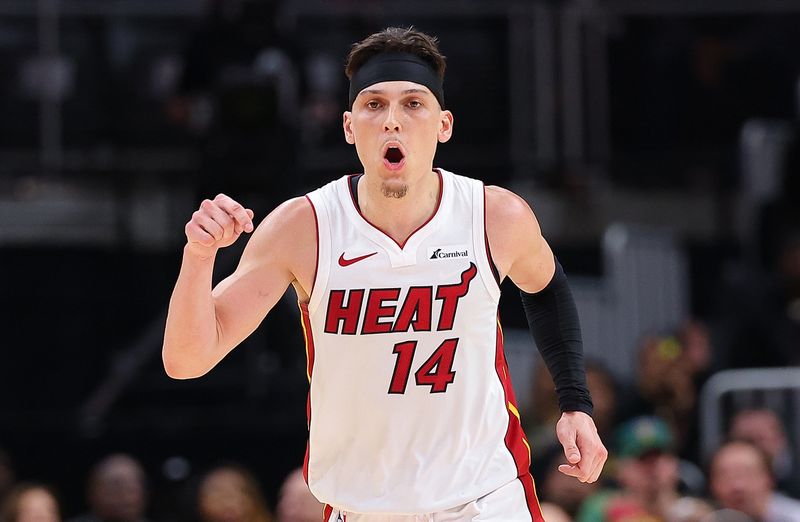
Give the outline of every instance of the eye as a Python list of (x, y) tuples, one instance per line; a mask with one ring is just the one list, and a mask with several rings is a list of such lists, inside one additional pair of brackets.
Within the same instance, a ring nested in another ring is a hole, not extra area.
[(423, 105), (422, 104), (419, 100), (411, 100), (410, 102), (409, 100), (408, 106), (413, 109), (419, 108)]
[(370, 100), (372, 101), (367, 102), (366, 106), (370, 109), (375, 110), (380, 108), (381, 106), (380, 102), (379, 102), (375, 100)]

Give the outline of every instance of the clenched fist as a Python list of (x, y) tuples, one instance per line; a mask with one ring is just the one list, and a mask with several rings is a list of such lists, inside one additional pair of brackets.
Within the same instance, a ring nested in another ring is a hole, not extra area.
[(214, 255), (218, 249), (227, 247), (234, 243), (243, 232), (251, 233), (254, 229), (252, 219), (254, 215), (253, 211), (245, 208), (233, 199), (223, 194), (219, 194), (212, 200), (207, 199), (202, 202), (199, 209), (193, 213), (191, 220), (186, 224), (185, 229), (189, 249), (197, 255), (204, 258)]

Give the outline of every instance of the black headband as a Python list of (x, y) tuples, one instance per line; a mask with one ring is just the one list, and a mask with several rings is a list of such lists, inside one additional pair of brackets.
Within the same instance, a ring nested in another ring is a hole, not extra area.
[(408, 81), (428, 87), (439, 102), (442, 109), (444, 108), (444, 97), (442, 81), (434, 69), (429, 63), (415, 55), (408, 53), (382, 53), (372, 57), (352, 75), (350, 84), (349, 97), (349, 108), (352, 108), (355, 99), (362, 90), (377, 83), (388, 81)]

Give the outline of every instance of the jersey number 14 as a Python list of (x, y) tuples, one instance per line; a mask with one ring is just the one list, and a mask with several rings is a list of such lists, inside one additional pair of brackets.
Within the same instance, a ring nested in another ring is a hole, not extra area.
[[(458, 338), (452, 338), (444, 341), (419, 368), (414, 374), (417, 386), (431, 386), (430, 393), (445, 393), (449, 384), (454, 381), (456, 373), (452, 368), (458, 342)], [(418, 341), (407, 341), (396, 344), (393, 351), (397, 358), (388, 393), (393, 394), (404, 394), (408, 383), (412, 364)]]

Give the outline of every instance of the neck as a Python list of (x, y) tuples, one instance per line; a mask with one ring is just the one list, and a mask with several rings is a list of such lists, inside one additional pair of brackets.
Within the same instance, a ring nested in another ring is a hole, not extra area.
[(421, 226), (432, 216), (436, 209), (441, 189), (439, 175), (435, 172), (429, 170), (426, 174), (416, 177), (414, 181), (407, 181), (407, 191), (403, 197), (395, 197), (385, 194), (383, 182), (377, 175), (363, 175), (359, 181), (357, 189), (361, 212), (368, 221), (385, 232), (397, 242), (403, 244), (411, 234)]

